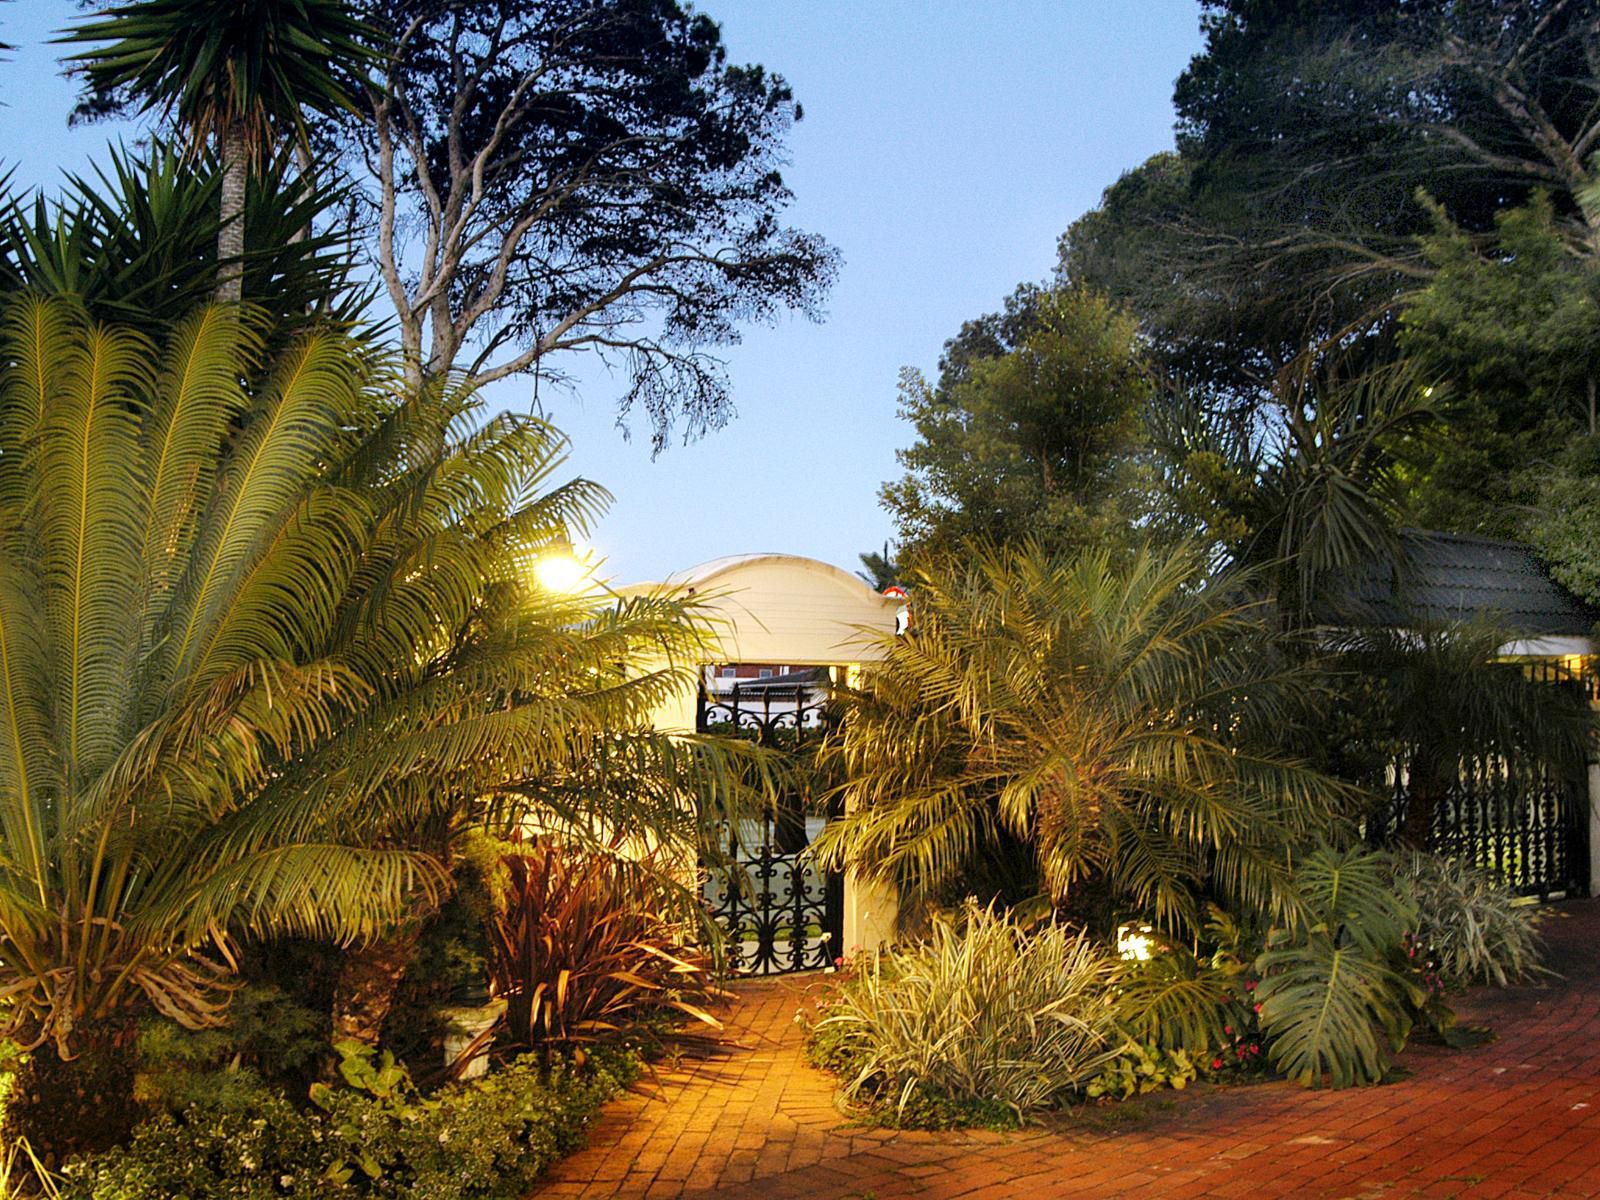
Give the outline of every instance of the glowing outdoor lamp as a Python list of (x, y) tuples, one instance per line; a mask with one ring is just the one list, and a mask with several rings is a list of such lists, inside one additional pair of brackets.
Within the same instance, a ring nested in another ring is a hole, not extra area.
[(564, 538), (553, 543), (536, 558), (533, 565), (534, 577), (544, 590), (561, 595), (576, 595), (589, 590), (592, 585), (592, 553), (587, 550), (578, 550)]
[(1117, 951), (1120, 959), (1136, 961), (1148, 961), (1153, 955), (1158, 945), (1153, 928), (1147, 924), (1135, 922), (1127, 922), (1118, 927), (1117, 934)]

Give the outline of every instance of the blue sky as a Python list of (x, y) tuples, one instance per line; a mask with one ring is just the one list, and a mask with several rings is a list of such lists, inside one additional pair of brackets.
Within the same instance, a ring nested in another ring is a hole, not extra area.
[[(728, 426), (687, 447), (677, 443), (652, 462), (646, 429), (626, 443), (613, 425), (620, 381), (582, 369), (579, 395), (542, 392), (543, 405), (574, 442), (569, 468), (610, 488), (617, 501), (592, 538), (616, 580), (650, 579), (722, 554), (772, 550), (810, 555), (854, 570), (859, 552), (879, 546), (893, 531), (876, 500), (880, 484), (898, 474), (893, 452), (909, 441), (909, 428), (896, 418), (896, 379), (903, 365), (933, 370), (942, 344), (969, 317), (994, 309), (1017, 283), (1049, 273), (1057, 236), (1122, 172), (1172, 144), (1171, 83), (1200, 44), (1196, 0), (873, 0), (706, 0), (698, 6), (721, 22), (733, 60), (760, 62), (787, 77), (807, 113), (791, 140), (792, 223), (823, 234), (841, 249), (846, 264), (820, 326), (796, 319), (753, 330), (728, 355), (738, 414)], [(57, 75), (57, 49), (44, 41), (79, 13), (72, 0), (20, 0), (0, 7), (0, 37), (19, 46), (0, 74), (0, 155), (19, 185), (54, 188), (63, 169), (82, 171), (101, 154), (114, 129), (66, 129), (74, 89)], [(510, 380), (489, 393), (497, 406), (528, 408), (530, 383)]]

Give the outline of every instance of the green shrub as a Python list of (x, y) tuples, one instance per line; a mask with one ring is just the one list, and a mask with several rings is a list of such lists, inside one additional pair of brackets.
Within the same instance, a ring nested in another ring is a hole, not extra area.
[(993, 910), (971, 905), (958, 921), (937, 921), (927, 942), (906, 950), (886, 952), (846, 981), (811, 1033), (811, 1058), (842, 1076), (845, 1094), (898, 1124), (1015, 1124), (1027, 1115), (1083, 1090), (1115, 1056), (1119, 1043), (1107, 991), (1112, 965), (1104, 952), (1066, 927), (1053, 926), (1029, 933)]
[(1396, 878), (1418, 912), (1415, 931), (1419, 953), (1425, 955), (1447, 982), (1457, 984), (1481, 982), (1503, 987), (1542, 972), (1542, 945), (1536, 927), (1538, 912), (1530, 905), (1518, 904), (1511, 891), (1471, 865), (1431, 854), (1415, 853), (1401, 861)]
[(191, 1031), (161, 1017), (147, 1018), (140, 1026), (136, 1043), (138, 1067), (134, 1082), (134, 1097), (145, 1105), (175, 1113), (202, 1102), (214, 1107), (248, 1109), (263, 1090), (302, 1092), (328, 1056), (328, 1017), (293, 1000), (273, 985), (250, 984), (240, 988), (232, 997), (223, 1026)]
[(1184, 1049), (1167, 1050), (1158, 1046), (1130, 1044), (1102, 1072), (1087, 1085), (1085, 1093), (1090, 1099), (1106, 1097), (1126, 1099), (1164, 1087), (1182, 1090), (1199, 1075), (1197, 1064)]
[(164, 1113), (138, 1127), (126, 1146), (68, 1164), (65, 1200), (170, 1200), (174, 1198), (395, 1197), (407, 1200), (511, 1200), (525, 1195), (550, 1162), (578, 1145), (583, 1129), (602, 1104), (638, 1075), (635, 1058), (614, 1050), (591, 1054), (581, 1064), (563, 1059), (545, 1066), (529, 1056), (488, 1077), (421, 1097), (403, 1067), (354, 1043), (344, 1043), (340, 1070), (345, 1086), (314, 1088), (314, 1108), (302, 1109), (266, 1089), (254, 1093), (248, 1107), (239, 1107), (237, 1094), (215, 1102), (197, 1101), (178, 1114)]
[(1112, 993), (1118, 1028), (1126, 1040), (1125, 1050), (1090, 1089), (1090, 1096), (1127, 1096), (1165, 1084), (1179, 1089), (1196, 1077), (1219, 1079), (1259, 1073), (1265, 1065), (1254, 959), (1260, 948), (1259, 937), (1213, 904), (1209, 906), (1202, 949), (1193, 952), (1180, 945), (1165, 945), (1147, 959), (1120, 960), (1113, 969)]

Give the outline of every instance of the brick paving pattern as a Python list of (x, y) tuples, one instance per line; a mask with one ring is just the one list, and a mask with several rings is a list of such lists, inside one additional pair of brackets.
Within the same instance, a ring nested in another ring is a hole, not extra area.
[(1012, 1134), (902, 1132), (853, 1128), (833, 1105), (833, 1079), (802, 1064), (794, 1013), (818, 982), (798, 977), (746, 984), (729, 1022), (730, 1055), (662, 1073), (650, 1098), (629, 1096), (609, 1107), (592, 1129), (588, 1147), (555, 1167), (537, 1197), (720, 1197), (991, 1200), (1013, 1197), (1428, 1197), (1494, 1200), (1555, 1196), (1600, 1196), (1600, 900), (1555, 905), (1545, 928), (1553, 964), (1564, 976), (1541, 987), (1474, 992), (1457, 1005), (1465, 1021), (1492, 1025), (1496, 1041), (1464, 1052), (1415, 1046), (1401, 1058), (1412, 1077), (1382, 1087), (1318, 1093), (1279, 1083), (1231, 1089), (1193, 1089), (1137, 1125), (1113, 1132), (1092, 1132), (1070, 1119)]

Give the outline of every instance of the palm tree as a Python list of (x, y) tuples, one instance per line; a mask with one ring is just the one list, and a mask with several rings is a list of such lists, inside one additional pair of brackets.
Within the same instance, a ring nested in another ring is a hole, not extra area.
[(1069, 905), (1080, 888), (1096, 889), (1178, 931), (1197, 928), (1203, 891), (1261, 913), (1292, 908), (1288, 848), (1323, 831), (1354, 802), (1355, 792), (1277, 749), (1279, 732), (1304, 697), (1310, 677), (1275, 654), (1260, 611), (1230, 581), (1207, 578), (1201, 552), (1137, 550), (1124, 565), (1095, 550), (1060, 557), (1030, 545), (1011, 549), (974, 547), (960, 559), (914, 573), (915, 623), (909, 636), (885, 640), (883, 661), (867, 670), (832, 753), (844, 776), (845, 818), (829, 825), (816, 845), (825, 862), (857, 868), (922, 896), (963, 881), (1007, 840), (1027, 846), (1049, 901)]
[(1593, 716), (1584, 697), (1573, 689), (1532, 679), (1518, 662), (1500, 660), (1501, 649), (1512, 637), (1493, 623), (1483, 621), (1406, 629), (1360, 628), (1341, 633), (1329, 642), (1336, 668), (1344, 671), (1351, 691), (1348, 703), (1359, 714), (1357, 751), (1377, 755), (1377, 766), (1393, 766), (1404, 774), (1405, 807), (1399, 831), (1401, 842), (1415, 849), (1427, 849), (1433, 817), (1470, 764), (1486, 764), (1514, 775), (1547, 769), (1563, 780), (1580, 776), (1594, 731)]
[(339, 70), (359, 72), (373, 59), (368, 28), (347, 13), (341, 0), (137, 0), (115, 7), (64, 34), (64, 42), (94, 44), (96, 48), (74, 56), (95, 92), (128, 91), (144, 111), (158, 110), (178, 124), (194, 153), (212, 146), (222, 167), (218, 245), (216, 300), (236, 303), (242, 295), (245, 195), (248, 175), (271, 158), (287, 136), (306, 147), (305, 110), (328, 113), (352, 107)]
[[(492, 806), (511, 821), (530, 810), (580, 844), (609, 845), (616, 832), (692, 845), (716, 817), (684, 803), (687, 783), (732, 775), (704, 743), (649, 734), (646, 718), (667, 693), (691, 684), (703, 634), (690, 609), (664, 594), (616, 600), (542, 592), (529, 569), (536, 554), (581, 528), (605, 496), (585, 480), (549, 487), (563, 443), (540, 421), (504, 414), (482, 421), (471, 397), (440, 391), (392, 398), (388, 368), (345, 334), (311, 330), (266, 360), (263, 330), (248, 306), (201, 309), (159, 341), (125, 328), (92, 325), (68, 299), (13, 300), (0, 321), (0, 820), (0, 1034), (67, 1059), (120, 1014), (150, 1007), (191, 1026), (216, 1020), (235, 938), (300, 934), (357, 946), (382, 937), (448, 887), (451, 834)], [(597, 794), (561, 788), (560, 777), (611, 757), (654, 782)]]
[[(157, 334), (216, 295), (215, 256), (221, 176), (210, 164), (194, 164), (183, 149), (158, 140), (138, 150), (113, 149), (106, 164), (87, 176), (69, 175), (60, 198), (32, 197), (31, 202), (0, 195), (0, 290), (76, 295), (94, 317)], [(282, 338), (316, 320), (332, 320), (353, 328), (368, 298), (366, 291), (352, 283), (353, 248), (347, 237), (332, 231), (303, 236), (306, 227), (339, 193), (314, 194), (305, 178), (289, 178), (281, 162), (252, 176), (246, 190), (246, 243), (242, 282), (253, 303), (275, 314), (275, 333)]]
[(1206, 413), (1192, 401), (1156, 411), (1157, 442), (1170, 465), (1169, 496), (1206, 492), (1213, 502), (1212, 533), (1235, 563), (1260, 570), (1279, 604), (1281, 618), (1291, 626), (1302, 625), (1337, 599), (1338, 584), (1348, 573), (1376, 562), (1399, 564), (1401, 546), (1392, 447), (1403, 438), (1423, 435), (1436, 416), (1437, 390), (1413, 363), (1366, 370), (1351, 378), (1317, 379), (1306, 365), (1280, 378), (1276, 394), (1282, 421), (1268, 434), (1231, 416)]
[(857, 555), (863, 567), (855, 574), (875, 590), (881, 592), (897, 582), (900, 571), (889, 542), (885, 542), (881, 551), (870, 551)]

